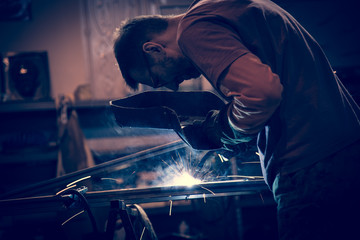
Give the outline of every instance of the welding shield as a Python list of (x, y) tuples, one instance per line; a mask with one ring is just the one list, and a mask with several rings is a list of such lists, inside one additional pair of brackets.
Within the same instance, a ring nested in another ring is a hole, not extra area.
[(201, 137), (197, 138), (188, 138), (183, 130), (185, 126), (191, 125), (197, 121), (203, 121), (211, 110), (219, 110), (225, 106), (224, 101), (213, 93), (206, 91), (187, 91), (181, 92), (159, 91), (147, 91), (126, 98), (110, 101), (111, 109), (115, 116), (117, 124), (121, 127), (155, 128), (166, 129), (171, 129), (175, 131), (183, 141), (193, 148), (199, 150), (214, 150), (211, 144), (203, 141)]

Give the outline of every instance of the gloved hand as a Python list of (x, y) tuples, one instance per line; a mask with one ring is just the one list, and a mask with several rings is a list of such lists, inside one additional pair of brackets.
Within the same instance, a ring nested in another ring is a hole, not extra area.
[(186, 139), (189, 143), (194, 149), (203, 150), (218, 149), (222, 147), (221, 143), (219, 140), (217, 143), (216, 139), (211, 139), (208, 132), (206, 132), (206, 128), (204, 127), (206, 124), (206, 120), (202, 121), (200, 120), (196, 120), (190, 125), (186, 126), (182, 129)]
[(204, 121), (196, 121), (191, 125), (184, 127), (183, 131), (186, 138), (192, 147), (199, 149), (223, 149), (229, 152), (237, 153), (237, 152), (241, 151), (243, 143), (248, 142), (255, 138), (257, 135), (245, 135), (231, 128), (228, 122), (227, 115), (227, 106), (219, 111), (220, 110), (213, 110), (208, 113)]

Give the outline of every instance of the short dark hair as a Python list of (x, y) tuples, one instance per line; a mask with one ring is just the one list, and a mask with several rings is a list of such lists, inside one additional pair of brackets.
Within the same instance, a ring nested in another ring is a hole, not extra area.
[(168, 21), (166, 17), (158, 15), (152, 15), (150, 16), (140, 16), (124, 21), (120, 28), (116, 30), (113, 50), (121, 72), (124, 78), (127, 85), (134, 90), (137, 90), (139, 85), (137, 81), (131, 77), (129, 73), (131, 69), (146, 69), (146, 64), (142, 48), (143, 44), (151, 40), (154, 34), (159, 34), (166, 30), (168, 26)]

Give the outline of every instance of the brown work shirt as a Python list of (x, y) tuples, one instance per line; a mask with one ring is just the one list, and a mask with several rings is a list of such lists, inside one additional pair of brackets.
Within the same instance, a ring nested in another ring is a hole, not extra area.
[(181, 21), (178, 30), (178, 43), (184, 55), (188, 57), (216, 89), (230, 102), (227, 113), (229, 124), (234, 131), (245, 135), (258, 133), (258, 148), (266, 181), (271, 186), (276, 174), (292, 172), (307, 166), (336, 152), (360, 138), (360, 110), (335, 74), (321, 48), (309, 33), (287, 12), (269, 0), (202, 0), (193, 5), (187, 12)]

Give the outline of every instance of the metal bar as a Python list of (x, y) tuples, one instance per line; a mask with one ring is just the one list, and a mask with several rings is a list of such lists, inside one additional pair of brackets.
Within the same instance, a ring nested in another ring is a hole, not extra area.
[[(185, 186), (178, 186), (158, 187), (131, 189), (111, 190), (107, 191), (87, 192), (85, 196), (90, 206), (93, 207), (109, 206), (112, 200), (121, 200), (128, 204), (134, 204), (165, 201), (172, 200), (182, 200), (199, 198), (203, 198), (204, 194), (208, 197), (234, 196), (238, 195), (261, 194), (263, 195), (270, 192), (266, 184), (261, 180), (242, 181), (238, 180), (232, 180), (234, 181), (215, 182), (196, 185), (191, 187)], [(21, 198), (14, 199), (0, 200), (0, 211), (4, 216), (8, 215), (45, 212), (64, 211), (63, 203), (67, 196), (61, 196), (49, 195), (48, 196)]]
[[(126, 240), (136, 240), (136, 237), (132, 222), (131, 221), (129, 214), (128, 215), (126, 204), (122, 201), (116, 201), (120, 204), (119, 209), (119, 214), (121, 218), (126, 234)], [(113, 200), (112, 203), (114, 202)]]

